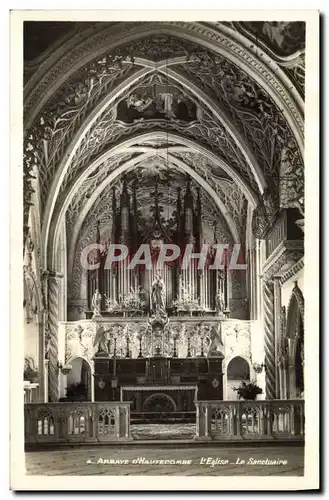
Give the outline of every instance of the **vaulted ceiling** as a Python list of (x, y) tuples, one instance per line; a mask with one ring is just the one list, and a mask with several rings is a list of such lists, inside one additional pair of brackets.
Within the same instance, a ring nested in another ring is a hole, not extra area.
[[(26, 30), (24, 178), (26, 223), (34, 172), (38, 176), (42, 230), (42, 255), (45, 267), (53, 265), (60, 225), (66, 221), (68, 268), (71, 274), (78, 248), (91, 238), (96, 220), (106, 221), (111, 207), (110, 189), (114, 186), (120, 187), (123, 176), (138, 180), (140, 210), (149, 206), (149, 184), (155, 176), (165, 185), (183, 186), (188, 175), (195, 185), (201, 185), (206, 221), (217, 221), (219, 230), (228, 241), (245, 242), (248, 208), (268, 219), (268, 211), (275, 212), (284, 203), (289, 206), (303, 205), (303, 37), (293, 24), (277, 27), (275, 23), (207, 23), (144, 22), (140, 23), (88, 23), (53, 26), (52, 37), (45, 27), (28, 26)], [(159, 93), (170, 94), (176, 107), (173, 115), (142, 107), (154, 104)], [(289, 181), (291, 185), (289, 199), (280, 199), (280, 185), (283, 163), (290, 166)], [(170, 209), (176, 200), (167, 191), (164, 204)], [(42, 39), (39, 44), (33, 43), (35, 29)], [(40, 55), (35, 47), (44, 47), (45, 51)]]

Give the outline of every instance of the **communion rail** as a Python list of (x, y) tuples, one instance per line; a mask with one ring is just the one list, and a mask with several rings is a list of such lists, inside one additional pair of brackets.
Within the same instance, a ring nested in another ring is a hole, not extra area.
[(130, 427), (130, 402), (106, 402), (102, 403), (82, 402), (74, 402), (70, 403), (49, 403), (39, 404), (33, 403), (24, 405), (25, 439), (25, 443), (30, 444), (34, 443), (45, 444), (78, 443), (76, 444), (131, 440)]
[(289, 441), (298, 440), (304, 440), (304, 400), (262, 400), (260, 401), (200, 401), (196, 402), (196, 440), (201, 440), (205, 441), (216, 440), (220, 441), (227, 440), (272, 440), (272, 439)]
[[(130, 428), (131, 415), (130, 410), (130, 402), (72, 402), (68, 403), (28, 403), (24, 404), (25, 444), (70, 444), (120, 442), (132, 440)], [(263, 440), (304, 441), (304, 400), (276, 400), (264, 401), (196, 401), (196, 434), (194, 439), (200, 441), (222, 441), (229, 440), (236, 441), (241, 440), (258, 441)]]

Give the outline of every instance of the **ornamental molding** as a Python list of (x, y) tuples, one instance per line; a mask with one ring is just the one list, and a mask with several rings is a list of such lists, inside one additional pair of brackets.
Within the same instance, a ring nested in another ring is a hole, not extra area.
[[(168, 385), (162, 386), (160, 385), (156, 385), (156, 390), (167, 390), (171, 391), (178, 390), (180, 391), (185, 390), (197, 390), (197, 385), (193, 384), (189, 385)], [(121, 385), (121, 390), (124, 391), (154, 391), (155, 387), (153, 386), (137, 386)]]
[(282, 285), (292, 278), (296, 276), (304, 267), (304, 257), (302, 257), (298, 262), (293, 265), (290, 269), (281, 276), (280, 281), (281, 285)]
[(83, 320), (68, 322), (59, 322), (58, 328), (65, 336), (65, 363), (76, 357), (82, 357), (91, 362), (100, 344), (108, 359), (112, 358), (115, 352), (118, 358), (124, 358), (129, 346), (129, 353), (133, 359), (137, 359), (140, 352), (146, 357), (154, 357), (154, 343), (157, 339), (162, 343), (164, 356), (171, 357), (175, 351), (179, 359), (186, 357), (202, 358), (214, 356), (223, 357), (225, 349), (226, 356), (243, 355), (250, 359), (251, 355), (251, 346), (252, 320), (226, 320), (222, 321), (218, 318), (210, 318), (172, 317), (161, 334), (161, 341), (157, 333), (150, 330), (147, 316), (126, 318), (100, 317), (95, 320)]
[[(215, 107), (213, 112), (199, 104), (200, 114), (198, 120), (186, 125), (174, 120), (170, 121), (156, 120), (147, 120), (137, 121), (131, 124), (125, 124), (116, 120), (114, 108), (106, 108), (104, 112), (98, 116), (96, 121), (79, 139), (79, 144), (65, 170), (65, 175), (59, 189), (62, 194), (66, 186), (70, 186), (73, 179), (79, 177), (97, 158), (101, 158), (112, 145), (127, 141), (136, 135), (163, 129), (172, 134), (178, 134), (185, 138), (196, 141), (203, 147), (215, 153), (218, 158), (230, 166), (231, 177), (239, 183), (239, 188), (243, 184), (248, 185), (249, 198), (253, 197), (253, 193), (258, 192), (259, 169), (255, 172), (254, 165), (250, 166), (245, 156), (245, 145), (236, 141), (235, 135), (228, 131), (219, 121)], [(53, 177), (54, 169), (62, 171), (61, 162), (56, 166), (54, 165), (45, 173), (43, 192), (47, 192)], [(234, 171), (238, 172), (237, 176), (232, 175)]]
[[(272, 46), (272, 48), (262, 40), (251, 30), (243, 26), (244, 23), (238, 22), (232, 22), (227, 26), (222, 24), (222, 30), (226, 31), (235, 39), (247, 48), (250, 47), (250, 40), (254, 42), (255, 46), (254, 51), (256, 49), (260, 57), (264, 59), (265, 65), (268, 60), (268, 55), (273, 60), (272, 64), (277, 63), (278, 66), (284, 70), (280, 74), (280, 79), (284, 85), (291, 87), (291, 81), (294, 83), (295, 89), (291, 88), (291, 93), (299, 104), (300, 109), (303, 109), (304, 104), (305, 78), (305, 49), (301, 48), (287, 55), (279, 54)], [(216, 23), (217, 27), (220, 23)]]
[[(280, 75), (277, 65), (271, 60), (266, 64), (257, 56), (237, 42), (231, 36), (226, 33), (221, 24), (211, 28), (200, 23), (174, 22), (156, 23), (148, 22), (142, 22), (137, 25), (133, 23), (124, 23), (127, 29), (121, 26), (111, 26), (107, 29), (90, 37), (72, 49), (51, 67), (44, 76), (39, 78), (39, 82), (27, 96), (25, 101), (26, 125), (28, 129), (38, 113), (53, 91), (71, 74), (82, 65), (110, 50), (140, 38), (144, 38), (155, 33), (163, 33), (196, 42), (196, 35), (198, 35), (197, 43), (224, 55), (234, 63), (242, 66), (257, 81), (261, 80), (263, 85), (272, 95), (275, 99), (283, 104), (295, 134), (301, 147), (303, 143), (304, 122), (302, 112), (298, 107), (290, 92), (277, 75)], [(128, 33), (124, 39), (121, 33)], [(58, 56), (54, 53), (54, 59)]]
[(281, 274), (283, 265), (294, 267), (298, 260), (299, 261), (302, 256), (304, 252), (304, 242), (301, 240), (286, 240), (281, 242), (278, 246), (272, 253), (266, 261), (263, 266), (262, 270), (264, 279), (268, 280), (272, 278)]

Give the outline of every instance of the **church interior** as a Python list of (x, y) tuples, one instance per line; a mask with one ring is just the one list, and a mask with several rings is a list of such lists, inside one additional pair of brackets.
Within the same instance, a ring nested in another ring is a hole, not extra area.
[[(158, 425), (179, 426), (180, 438), (186, 424), (194, 441), (225, 440), (304, 440), (304, 115), (305, 23), (297, 22), (24, 22), (24, 267), (24, 384), (25, 440), (27, 444), (130, 441), (138, 438), (138, 428), (153, 429)], [(199, 269), (195, 258), (185, 270), (181, 256), (160, 266), (158, 256), (166, 244), (183, 250), (190, 246), (196, 254), (206, 247), (206, 264)], [(128, 248), (128, 258), (106, 265), (113, 244)], [(131, 268), (129, 264), (141, 247), (149, 249), (151, 261)], [(213, 266), (218, 245), (223, 247), (221, 266)], [(89, 246), (88, 267), (81, 260)]]

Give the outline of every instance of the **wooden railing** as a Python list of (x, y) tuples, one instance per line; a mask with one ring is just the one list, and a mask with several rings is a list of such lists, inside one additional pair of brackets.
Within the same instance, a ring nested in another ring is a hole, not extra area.
[(197, 413), (196, 432), (195, 440), (256, 440), (270, 440), (274, 439), (283, 440), (304, 440), (304, 401), (300, 400), (273, 400), (271, 401), (263, 400), (261, 401), (202, 401), (196, 402)]
[(277, 248), (281, 242), (287, 239), (287, 217), (286, 212), (283, 212), (281, 216), (275, 224), (268, 235), (266, 247), (266, 256), (269, 257), (273, 252)]
[(53, 403), (35, 404), (33, 403), (24, 405), (25, 437), (25, 443), (46, 443), (51, 444), (70, 443), (126, 441), (131, 439), (130, 428), (130, 402), (106, 402), (102, 403), (82, 402), (75, 402), (73, 403)]

